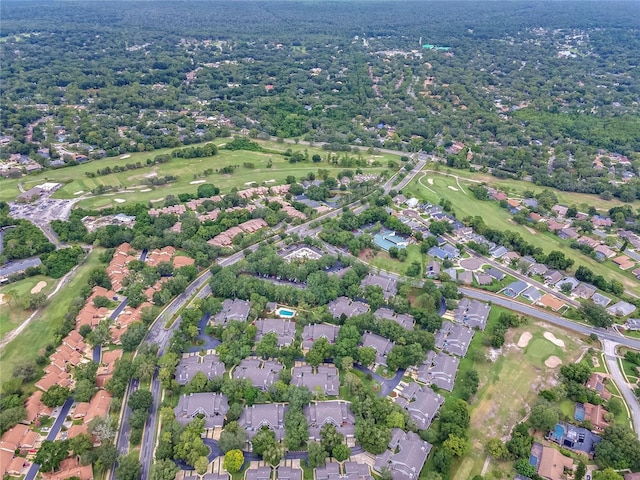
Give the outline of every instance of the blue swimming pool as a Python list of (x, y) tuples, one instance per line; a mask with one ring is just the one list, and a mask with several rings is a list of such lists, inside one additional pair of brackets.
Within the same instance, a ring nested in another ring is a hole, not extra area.
[(283, 318), (290, 318), (294, 316), (296, 312), (292, 310), (285, 308), (279, 308), (276, 312), (277, 315)]
[(557, 425), (554, 428), (554, 438), (557, 442), (558, 441), (565, 436), (565, 430), (563, 426), (559, 424), (555, 424)]

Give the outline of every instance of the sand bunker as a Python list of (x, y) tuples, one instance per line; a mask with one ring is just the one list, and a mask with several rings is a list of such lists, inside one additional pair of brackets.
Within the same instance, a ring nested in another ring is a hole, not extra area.
[(555, 356), (551, 356), (545, 361), (545, 365), (550, 368), (555, 368), (560, 365), (562, 364), (562, 360), (559, 357)]
[(206, 182), (206, 180), (197, 180), (189, 182), (191, 184), (189, 185), (201, 184)]
[(36, 294), (40, 292), (47, 284), (47, 282), (43, 281), (39, 281), (31, 290), (31, 294)]
[(523, 332), (517, 344), (518, 347), (522, 348), (526, 347), (529, 343), (533, 335), (529, 332)]
[(458, 191), (458, 188), (457, 188), (453, 186), (448, 186), (449, 189), (454, 191)]
[(149, 192), (153, 190), (149, 188), (147, 188), (140, 190), (141, 193), (145, 192)]
[(428, 177), (427, 182), (429, 185), (433, 185), (434, 184), (434, 180), (433, 178), (429, 178)]
[(161, 197), (161, 198), (150, 200), (150, 202), (154, 202), (152, 203), (163, 201), (166, 199), (163, 197)]
[(117, 198), (113, 200), (117, 203), (123, 203), (127, 201), (124, 199)]
[(5, 300), (5, 296), (4, 294), (0, 294), (0, 305), (2, 305), (8, 302)]
[(555, 344), (557, 346), (563, 348), (565, 347), (565, 344), (563, 340), (556, 338), (554, 334), (550, 332), (545, 332), (544, 334), (544, 338)]
[(72, 195), (76, 196), (74, 195), (79, 195), (84, 193), (84, 191), (81, 190), (81, 191), (76, 192)]
[(122, 159), (126, 159), (131, 157), (131, 155), (129, 154), (126, 154), (122, 155), (118, 158)]

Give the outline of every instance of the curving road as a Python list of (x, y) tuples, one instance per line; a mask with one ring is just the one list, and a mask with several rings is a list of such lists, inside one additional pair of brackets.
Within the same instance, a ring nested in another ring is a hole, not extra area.
[(616, 343), (609, 340), (602, 340), (603, 348), (608, 370), (626, 402), (630, 410), (630, 416), (635, 430), (638, 434), (640, 439), (640, 405), (637, 398), (627, 382), (620, 368), (616, 351)]

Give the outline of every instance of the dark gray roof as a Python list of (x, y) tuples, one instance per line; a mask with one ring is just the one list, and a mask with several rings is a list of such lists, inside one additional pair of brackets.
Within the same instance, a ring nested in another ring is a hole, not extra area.
[(175, 377), (178, 384), (184, 385), (192, 380), (196, 373), (201, 372), (209, 379), (223, 376), (225, 372), (225, 367), (217, 355), (209, 354), (202, 356), (196, 354), (182, 358), (176, 369)]
[(278, 346), (281, 347), (288, 346), (292, 344), (295, 337), (296, 327), (296, 323), (288, 319), (258, 319), (256, 323), (257, 330), (256, 341), (260, 341), (267, 333), (276, 333), (278, 340)]
[(332, 463), (326, 463), (323, 467), (315, 468), (315, 476), (316, 480), (341, 480), (340, 468), (339, 464), (331, 462)]
[(332, 396), (337, 396), (339, 393), (340, 380), (338, 371), (335, 366), (325, 365), (321, 365), (314, 369), (310, 364), (293, 368), (291, 383), (297, 386), (305, 386), (313, 393), (318, 387), (325, 395)]
[(302, 480), (303, 476), (303, 471), (297, 467), (296, 469), (286, 466), (279, 466), (277, 470), (277, 476), (278, 480)]
[(427, 386), (422, 386), (416, 393), (414, 400), (406, 405), (404, 408), (408, 411), (412, 419), (419, 429), (426, 429), (428, 428), (444, 402), (444, 397), (436, 393)]
[(251, 406), (246, 406), (240, 416), (238, 420), (239, 425), (246, 430), (249, 441), (264, 425), (273, 431), (279, 441), (284, 437), (284, 418), (285, 414), (288, 409), (288, 405), (281, 403), (270, 403), (268, 404), (255, 404)]
[(397, 293), (397, 280), (391, 277), (372, 274), (368, 274), (361, 282), (361, 287), (363, 288), (368, 285), (377, 286), (381, 287), (385, 298), (391, 297)]
[(354, 430), (355, 418), (351, 411), (349, 402), (341, 400), (327, 401), (314, 402), (304, 407), (303, 411), (309, 425), (309, 435), (311, 439), (320, 440), (320, 430), (325, 424), (330, 423), (334, 425), (337, 431), (347, 437), (354, 437)]
[(224, 419), (229, 407), (227, 397), (221, 394), (208, 392), (206, 393), (195, 393), (181, 396), (177, 406), (174, 410), (176, 416), (176, 420), (183, 425), (190, 423), (196, 416), (203, 415), (205, 422), (205, 428), (221, 427), (224, 423)]
[(492, 267), (488, 269), (484, 272), (484, 273), (499, 281), (505, 278), (506, 274), (497, 268)]
[(272, 472), (271, 468), (267, 466), (254, 468), (245, 470), (245, 480), (270, 480), (271, 478)]
[(392, 436), (392, 442), (397, 445), (390, 445), (393, 450), (386, 450), (383, 454), (376, 456), (374, 468), (378, 473), (385, 467), (389, 468), (392, 474), (394, 480), (414, 480), (418, 478), (431, 449), (432, 445), (420, 439), (418, 435), (412, 432), (405, 433), (398, 429), (394, 429)]
[(351, 462), (347, 462), (343, 464), (344, 472), (343, 478), (350, 480), (373, 480), (370, 470), (369, 465), (363, 463)]
[(415, 321), (411, 315), (407, 314), (397, 314), (392, 310), (386, 307), (382, 307), (374, 312), (375, 318), (391, 320), (397, 323), (404, 328), (408, 330), (413, 330)]
[(457, 308), (454, 313), (454, 318), (456, 322), (461, 323), (473, 328), (484, 330), (490, 311), (490, 305), (476, 300), (470, 300), (464, 297), (458, 304)]
[(460, 324), (454, 324), (448, 321), (444, 321), (441, 328), (437, 332), (435, 336), (435, 345), (436, 347), (445, 351), (462, 357), (465, 356), (474, 334), (474, 330)]
[(240, 364), (233, 369), (233, 378), (246, 378), (251, 380), (252, 384), (260, 389), (265, 390), (278, 379), (279, 372), (285, 367), (277, 361), (263, 361), (257, 358), (247, 358), (242, 360)]
[(417, 369), (418, 381), (429, 384), (433, 384), (447, 391), (452, 391), (460, 361), (458, 357), (451, 356), (439, 351), (439, 353), (429, 358)]
[(339, 297), (335, 300), (331, 301), (327, 306), (329, 311), (334, 318), (340, 318), (342, 314), (350, 317), (363, 314), (369, 311), (369, 306), (363, 302), (353, 301), (348, 298), (343, 296), (344, 297)]
[(311, 324), (304, 327), (302, 335), (302, 348), (306, 350), (311, 348), (314, 342), (324, 337), (328, 340), (330, 344), (334, 344), (337, 338), (340, 328), (339, 326), (325, 323), (319, 324)]
[(528, 287), (527, 283), (521, 280), (518, 280), (511, 283), (505, 288), (503, 293), (507, 296), (514, 298), (524, 291)]
[(237, 299), (224, 299), (222, 306), (222, 310), (213, 317), (213, 323), (225, 325), (229, 320), (246, 321), (250, 311), (250, 302), (248, 301)]
[(542, 294), (539, 290), (532, 286), (529, 286), (528, 288), (524, 290), (521, 294), (522, 297), (527, 299), (533, 302), (537, 302), (541, 299), (543, 295)]
[(393, 347), (394, 343), (387, 339), (379, 335), (367, 332), (363, 335), (362, 342), (362, 347), (373, 347), (376, 351), (376, 363), (380, 365), (386, 365), (386, 357)]

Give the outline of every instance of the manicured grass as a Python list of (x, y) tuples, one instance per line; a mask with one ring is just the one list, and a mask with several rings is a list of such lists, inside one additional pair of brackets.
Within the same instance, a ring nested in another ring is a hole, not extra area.
[(534, 336), (529, 343), (529, 344), (524, 350), (525, 357), (528, 361), (530, 363), (539, 368), (545, 368), (544, 362), (551, 356), (556, 356), (564, 360), (566, 357), (564, 350), (543, 337), (541, 334), (534, 334)]
[[(92, 178), (86, 177), (85, 172), (94, 172), (99, 169), (141, 162), (145, 164), (146, 160), (161, 154), (167, 154), (176, 149), (164, 149), (151, 152), (132, 153), (126, 158), (110, 158), (89, 162), (81, 165), (59, 169), (17, 179), (0, 180), (0, 200), (11, 200), (19, 194), (18, 183), (22, 182), (25, 188), (30, 188), (45, 181), (61, 182), (66, 184), (53, 195), (57, 198), (77, 198), (76, 193), (81, 191), (88, 193), (99, 185), (111, 185), (128, 190), (125, 192), (109, 193), (84, 199), (78, 205), (87, 208), (99, 208), (113, 205), (116, 198), (131, 202), (148, 202), (168, 195), (196, 191), (198, 185), (190, 182), (203, 180), (218, 185), (224, 193), (235, 187), (242, 190), (247, 183), (274, 180), (273, 185), (282, 184), (288, 175), (292, 175), (299, 179), (310, 173), (317, 174), (318, 169), (325, 169), (334, 175), (345, 168), (326, 162), (327, 153), (319, 148), (299, 145), (257, 141), (266, 148), (282, 152), (290, 148), (292, 152), (308, 150), (309, 157), (318, 152), (323, 159), (320, 163), (304, 162), (291, 164), (286, 157), (278, 154), (244, 151), (229, 151), (220, 149), (218, 155), (212, 157), (188, 159), (174, 158), (163, 164)], [(378, 173), (387, 168), (387, 163), (390, 159), (399, 160), (395, 156), (387, 154), (373, 155), (362, 153), (362, 158), (369, 161), (380, 161), (380, 166), (363, 168), (365, 172)], [(178, 175), (178, 181), (158, 187), (148, 186), (143, 183), (145, 179), (154, 175), (163, 176), (169, 174)], [(239, 166), (233, 174), (223, 175), (214, 173), (205, 177), (201, 174), (207, 169), (218, 169), (230, 165)], [(226, 143), (231, 139), (224, 138), (213, 141), (218, 145)], [(243, 163), (253, 163), (255, 168), (251, 169), (243, 167)], [(272, 161), (272, 168), (267, 168), (268, 161)], [(139, 190), (152, 189), (146, 193)], [(356, 158), (358, 154), (349, 154)]]
[(405, 261), (402, 262), (396, 259), (391, 258), (387, 252), (383, 251), (378, 252), (374, 258), (364, 260), (372, 267), (381, 269), (386, 271), (398, 273), (404, 275), (413, 262), (416, 261), (421, 264), (421, 273), (424, 273), (425, 259), (427, 258), (421, 253), (418, 245), (413, 244), (406, 247), (406, 250), (408, 255)]
[[(471, 172), (468, 170), (461, 170), (445, 168), (441, 168), (440, 172), (447, 173), (461, 177), (483, 182), (495, 188), (510, 194), (516, 197), (521, 197), (523, 192), (528, 190), (536, 194), (546, 190), (553, 192), (557, 197), (559, 202), (568, 206), (575, 205), (585, 211), (591, 206), (595, 206), (600, 210), (607, 210), (613, 207), (623, 205), (629, 205), (633, 207), (640, 206), (638, 201), (628, 204), (617, 199), (605, 200), (596, 195), (572, 192), (566, 192), (550, 187), (542, 187), (526, 181), (513, 179), (499, 179), (487, 173), (477, 172)], [(431, 168), (428, 164), (427, 168)]]
[[(480, 387), (476, 396), (470, 402), (471, 423), (469, 434), (471, 449), (468, 455), (454, 464), (452, 468), (451, 478), (470, 478), (481, 472), (486, 457), (484, 447), (489, 439), (507, 437), (515, 424), (521, 421), (526, 413), (526, 406), (535, 402), (539, 390), (555, 384), (558, 368), (550, 369), (544, 365), (544, 360), (552, 354), (562, 358), (564, 362), (576, 360), (580, 353), (581, 342), (578, 338), (570, 337), (560, 330), (542, 323), (529, 323), (507, 332), (506, 341), (501, 354), (492, 362), (484, 356), (489, 351), (485, 345), (492, 329), (501, 313), (508, 310), (493, 306), (485, 332), (477, 332), (465, 358), (461, 360), (458, 379), (471, 369), (477, 370), (480, 380)], [(543, 338), (543, 333), (548, 330), (566, 343), (565, 351)], [(516, 347), (521, 334), (528, 331), (533, 335), (530, 342), (526, 348)], [(496, 469), (510, 471), (512, 465), (508, 462), (497, 462), (492, 459), (489, 471)], [(459, 398), (459, 388), (455, 388), (449, 398)]]
[(42, 310), (40, 315), (26, 329), (4, 348), (0, 352), (0, 384), (10, 378), (15, 365), (36, 359), (47, 345), (54, 342), (54, 332), (64, 321), (64, 315), (69, 311), (71, 303), (77, 297), (80, 290), (86, 284), (90, 271), (99, 264), (98, 258), (103, 249), (95, 248), (78, 270), (75, 276), (53, 297), (48, 305)]
[(6, 285), (0, 289), (0, 293), (5, 294), (13, 290), (18, 297), (0, 306), (0, 339), (9, 331), (12, 330), (18, 326), (31, 315), (31, 311), (23, 309), (21, 305), (21, 299), (30, 294), (31, 290), (42, 280), (48, 284), (40, 291), (46, 295), (53, 291), (58, 280), (51, 279), (42, 275), (31, 277), (12, 283)]
[[(640, 285), (630, 271), (623, 272), (611, 260), (601, 263), (570, 248), (569, 243), (549, 232), (533, 232), (528, 229), (511, 221), (511, 216), (508, 211), (500, 207), (498, 202), (488, 201), (479, 201), (474, 198), (472, 193), (465, 188), (463, 193), (455, 178), (441, 175), (436, 172), (429, 172), (424, 174), (419, 174), (402, 192), (408, 197), (413, 196), (437, 204), (442, 197), (450, 200), (457, 217), (461, 219), (467, 216), (481, 216), (486, 224), (494, 229), (507, 230), (519, 233), (524, 240), (542, 249), (547, 253), (553, 250), (560, 251), (575, 261), (574, 270), (581, 265), (590, 268), (596, 275), (602, 275), (608, 279), (615, 279), (623, 283), (626, 289), (640, 296)], [(534, 185), (526, 182), (518, 182), (525, 185), (516, 193), (521, 194), (526, 188)], [(602, 201), (595, 196), (585, 196), (600, 206)], [(460, 184), (463, 188), (471, 184), (461, 179)], [(432, 185), (428, 183), (427, 179), (433, 179)], [(457, 189), (453, 191), (450, 187)]]

